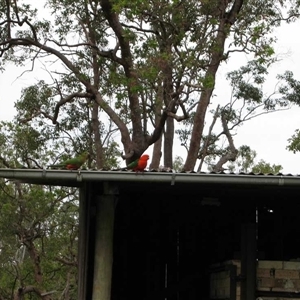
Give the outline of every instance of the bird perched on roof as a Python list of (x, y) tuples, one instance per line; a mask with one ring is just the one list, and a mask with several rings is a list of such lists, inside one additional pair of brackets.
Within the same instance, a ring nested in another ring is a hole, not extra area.
[(78, 169), (85, 163), (89, 156), (88, 152), (85, 152), (76, 157), (68, 159), (62, 162), (57, 164), (50, 165), (47, 167), (54, 168), (58, 168), (72, 170), (76, 170)]
[(132, 170), (136, 172), (143, 172), (147, 166), (147, 162), (149, 158), (149, 156), (148, 154), (144, 154), (139, 158), (130, 163), (125, 169)]

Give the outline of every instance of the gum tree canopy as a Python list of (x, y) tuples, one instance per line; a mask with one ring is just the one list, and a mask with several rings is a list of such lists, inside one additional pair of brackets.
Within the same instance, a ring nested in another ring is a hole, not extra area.
[[(172, 168), (173, 156), (173, 146), (176, 124), (180, 122), (190, 128), (185, 139), (187, 151), (187, 156), (184, 166), (184, 170), (192, 170), (201, 156), (204, 140), (203, 133), (208, 107), (212, 100), (218, 69), (223, 62), (229, 63), (238, 51), (250, 54), (253, 59), (249, 72), (257, 77), (255, 84), (261, 85), (268, 66), (275, 60), (272, 45), (275, 41), (271, 31), (283, 21), (292, 22), (298, 17), (299, 1), (249, 0), (193, 0), (183, 1), (151, 0), (147, 1), (137, 0), (65, 0), (31, 1), (1, 0), (0, 5), (0, 46), (1, 68), (5, 68), (6, 63), (11, 62), (20, 65), (31, 62), (33, 69), (40, 60), (54, 81), (42, 84), (47, 91), (43, 99), (36, 98), (23, 106), (22, 122), (30, 122), (38, 118), (44, 122), (49, 119), (55, 124), (59, 124), (62, 113), (69, 114), (69, 118), (76, 119), (76, 112), (66, 109), (73, 103), (85, 104), (91, 110), (90, 121), (97, 165), (102, 168), (104, 151), (101, 147), (101, 123), (106, 118), (119, 133), (127, 163), (138, 157), (153, 143), (152, 167), (158, 167), (163, 152), (164, 165)], [(242, 82), (240, 77), (240, 82), (236, 81), (240, 93), (236, 94), (236, 98), (250, 107), (267, 102), (253, 85)], [(228, 100), (219, 111), (225, 134), (230, 139), (226, 128), (234, 116), (225, 109)], [(268, 107), (272, 106), (269, 98)]]

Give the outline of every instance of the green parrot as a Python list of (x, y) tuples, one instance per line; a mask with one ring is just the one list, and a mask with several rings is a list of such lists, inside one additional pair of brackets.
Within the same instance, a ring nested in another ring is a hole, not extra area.
[(76, 170), (80, 168), (86, 161), (88, 159), (89, 155), (87, 152), (85, 152), (80, 155), (74, 158), (68, 159), (62, 162), (57, 164), (50, 165), (47, 167), (54, 168), (59, 168), (71, 170)]

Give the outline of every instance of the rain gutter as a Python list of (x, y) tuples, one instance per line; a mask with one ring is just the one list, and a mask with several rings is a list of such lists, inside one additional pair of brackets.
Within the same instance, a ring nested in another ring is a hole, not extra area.
[(296, 175), (259, 175), (237, 174), (186, 173), (158, 172), (148, 172), (140, 173), (121, 171), (104, 171), (82, 170), (75, 171), (63, 170), (29, 169), (0, 169), (0, 178), (4, 178), (14, 180), (19, 180), (23, 182), (50, 185), (74, 185), (79, 186), (84, 182), (102, 182), (106, 181), (123, 182), (166, 183), (174, 186), (176, 183), (199, 184), (203, 183), (210, 184), (246, 185), (287, 186), (300, 186), (300, 176)]

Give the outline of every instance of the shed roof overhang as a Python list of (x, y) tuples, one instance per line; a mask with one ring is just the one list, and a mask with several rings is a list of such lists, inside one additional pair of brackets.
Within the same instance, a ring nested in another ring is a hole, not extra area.
[(186, 173), (164, 172), (156, 172), (152, 171), (141, 173), (122, 171), (106, 171), (84, 170), (71, 171), (67, 170), (26, 169), (0, 169), (0, 177), (12, 180), (18, 180), (27, 183), (43, 185), (66, 186), (79, 187), (88, 182), (117, 182), (120, 186), (125, 185), (129, 190), (131, 186), (139, 185), (144, 188), (152, 184), (165, 187), (181, 188), (201, 185), (209, 187), (217, 185), (220, 187), (237, 188), (253, 188), (257, 189), (264, 188), (295, 188), (300, 190), (300, 175), (281, 175), (283, 174), (274, 175), (236, 174), (228, 173), (224, 174), (214, 173)]

